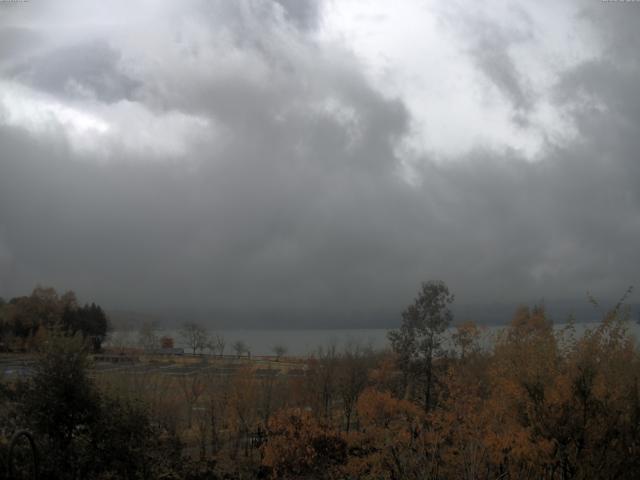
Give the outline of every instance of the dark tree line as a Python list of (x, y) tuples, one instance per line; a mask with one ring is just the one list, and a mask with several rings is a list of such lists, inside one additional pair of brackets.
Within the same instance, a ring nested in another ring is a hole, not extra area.
[(99, 351), (108, 329), (108, 322), (107, 317), (101, 307), (93, 303), (80, 307), (74, 308), (66, 306), (61, 318), (61, 325), (64, 330), (73, 335), (79, 333), (84, 337), (90, 339), (94, 351)]
[(5, 349), (16, 350), (30, 350), (35, 344), (38, 336), (43, 335), (48, 331), (59, 329), (68, 334), (72, 335), (79, 334), (91, 343), (94, 351), (99, 351), (106, 336), (109, 326), (108, 318), (103, 309), (95, 303), (80, 305), (74, 293), (70, 291), (60, 295), (52, 288), (36, 287), (30, 295), (11, 298), (8, 302), (0, 299), (0, 343)]

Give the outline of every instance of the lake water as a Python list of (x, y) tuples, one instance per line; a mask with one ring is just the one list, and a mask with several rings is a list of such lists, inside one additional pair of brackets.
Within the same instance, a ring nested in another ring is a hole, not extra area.
[[(316, 330), (304, 329), (278, 330), (266, 330), (247, 329), (243, 330), (226, 330), (211, 332), (223, 336), (226, 344), (225, 354), (234, 354), (232, 346), (235, 342), (240, 341), (247, 345), (252, 355), (273, 355), (273, 348), (277, 345), (284, 346), (287, 350), (287, 355), (304, 356), (311, 354), (317, 351), (319, 347), (327, 347), (334, 344), (340, 350), (350, 342), (373, 347), (375, 349), (383, 349), (388, 346), (387, 335), (388, 329), (320, 329)], [(112, 339), (108, 340), (107, 344), (135, 345), (137, 337), (136, 332), (114, 332)], [(189, 351), (186, 345), (182, 340), (179, 330), (165, 330), (157, 332), (158, 336), (168, 336), (174, 338), (174, 347), (185, 348), (185, 352)]]
[[(225, 354), (234, 354), (232, 346), (237, 341), (243, 341), (250, 350), (252, 355), (273, 355), (273, 346), (280, 345), (286, 347), (288, 355), (305, 356), (316, 352), (320, 346), (324, 348), (334, 344), (340, 350), (350, 343), (356, 343), (363, 346), (370, 346), (377, 350), (381, 350), (389, 347), (387, 336), (389, 329), (305, 329), (276, 330), (238, 329), (240, 330), (224, 330), (216, 332), (224, 337), (226, 343)], [(114, 332), (112, 343), (135, 345), (138, 335), (134, 332)], [(481, 342), (485, 347), (491, 345), (496, 335), (504, 326), (489, 326), (484, 331)], [(158, 332), (158, 336), (166, 335), (173, 338), (175, 346), (187, 349), (178, 330), (165, 330)], [(586, 329), (595, 327), (598, 323), (580, 323), (575, 325), (577, 336), (581, 335)], [(629, 329), (636, 337), (640, 339), (640, 325), (634, 322), (629, 322)], [(565, 324), (555, 324), (556, 329), (564, 328)]]

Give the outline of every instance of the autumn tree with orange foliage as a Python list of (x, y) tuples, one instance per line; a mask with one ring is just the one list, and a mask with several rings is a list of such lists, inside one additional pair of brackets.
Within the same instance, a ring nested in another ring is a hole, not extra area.
[(453, 343), (460, 353), (460, 358), (463, 360), (471, 354), (477, 353), (480, 349), (480, 345), (479, 342), (482, 331), (473, 321), (466, 321), (455, 326), (455, 332), (451, 335)]
[(421, 407), (412, 402), (394, 397), (390, 392), (382, 392), (370, 387), (365, 390), (359, 398), (357, 404), (357, 413), (360, 420), (360, 430), (349, 433), (349, 458), (344, 470), (345, 478), (382, 479), (420, 478), (421, 469), (415, 464), (427, 459), (419, 439), (424, 417)]
[(320, 423), (316, 419), (310, 412), (296, 408), (283, 410), (270, 419), (268, 426), (268, 441), (263, 447), (263, 465), (269, 468), (271, 478), (284, 479), (300, 479), (304, 478), (327, 479), (335, 479), (342, 478), (340, 468), (346, 461), (347, 455), (346, 442), (336, 430)]
[[(640, 357), (636, 341), (629, 331), (629, 313), (620, 302), (598, 324), (579, 335), (571, 322), (562, 329), (555, 328), (544, 307), (518, 308), (509, 324), (488, 344), (480, 327), (467, 321), (447, 332), (451, 314), (448, 307), (453, 298), (443, 283), (424, 283), (418, 298), (404, 313), (401, 328), (390, 335), (394, 352), (381, 353), (353, 344), (340, 351), (333, 345), (306, 359), (287, 359), (287, 365), (242, 359), (214, 359), (221, 363), (181, 377), (130, 374), (120, 369), (97, 375), (101, 391), (143, 403), (153, 425), (159, 425), (169, 438), (186, 444), (185, 461), (195, 464), (198, 475), (187, 478), (259, 478), (351, 480), (460, 479), (502, 480), (640, 479)], [(36, 294), (33, 304), (43, 309), (51, 293), (44, 291)], [(196, 412), (194, 424), (189, 429), (191, 412)]]

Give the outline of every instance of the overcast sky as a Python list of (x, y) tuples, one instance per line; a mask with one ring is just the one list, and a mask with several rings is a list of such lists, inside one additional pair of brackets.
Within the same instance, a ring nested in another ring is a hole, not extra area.
[(125, 1), (29, 1), (24, 3), (0, 2), (0, 297), (26, 293), (37, 283), (75, 290), (82, 299), (95, 300), (111, 308), (197, 308), (354, 311), (398, 310), (411, 301), (421, 280), (443, 279), (461, 302), (517, 302), (537, 299), (584, 298), (587, 290), (604, 298), (618, 296), (638, 280), (640, 246), (640, 3), (615, 2), (383, 0)]

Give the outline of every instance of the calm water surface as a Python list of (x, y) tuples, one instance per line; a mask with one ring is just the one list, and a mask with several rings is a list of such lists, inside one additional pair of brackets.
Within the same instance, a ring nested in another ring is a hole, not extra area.
[[(279, 345), (286, 347), (288, 355), (304, 356), (317, 352), (320, 347), (325, 348), (334, 344), (339, 351), (351, 343), (371, 347), (378, 350), (390, 347), (386, 336), (390, 329), (301, 329), (276, 330), (240, 329), (232, 330), (210, 331), (223, 336), (226, 343), (225, 354), (234, 354), (232, 346), (236, 341), (243, 341), (249, 348), (252, 355), (272, 355), (274, 346)], [(114, 332), (112, 342), (124, 344), (135, 345), (137, 338), (137, 332)], [(492, 344), (496, 334), (505, 327), (499, 326), (485, 327), (482, 337), (481, 344), (486, 347)], [(187, 351), (186, 346), (182, 340), (179, 330), (166, 330), (158, 332), (159, 336), (166, 335), (174, 338), (175, 347), (183, 347)], [(581, 323), (575, 325), (577, 336), (581, 335), (586, 329), (595, 327), (598, 323)], [(640, 326), (634, 322), (629, 322), (629, 329), (636, 337), (640, 339)], [(555, 329), (562, 329), (566, 324), (556, 324)]]

